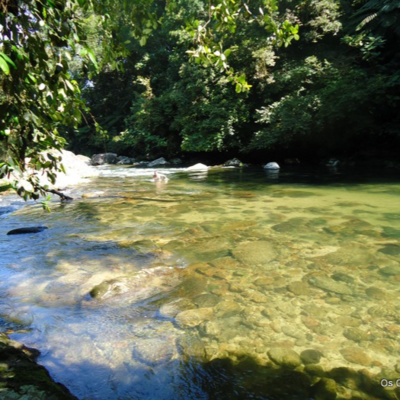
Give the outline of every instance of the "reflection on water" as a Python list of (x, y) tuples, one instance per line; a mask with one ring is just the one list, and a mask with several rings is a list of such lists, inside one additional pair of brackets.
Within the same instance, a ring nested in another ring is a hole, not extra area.
[[(160, 172), (169, 174), (170, 182), (152, 182), (152, 171), (122, 167), (102, 169), (102, 175), (83, 189), (75, 189), (75, 202), (60, 205), (54, 201), (52, 214), (43, 214), (39, 206), (31, 205), (3, 217), (0, 229), (0, 312), (8, 329), (13, 322), (30, 329), (11, 336), (42, 351), (40, 362), (47, 367), (55, 379), (63, 383), (81, 399), (261, 399), (400, 398), (399, 388), (380, 386), (381, 378), (394, 381), (400, 377), (399, 313), (400, 249), (399, 185), (395, 180), (375, 181), (321, 171), (313, 174), (281, 171), (273, 174), (260, 170), (213, 169), (201, 174), (174, 169)], [(39, 224), (47, 225), (49, 229), (37, 235), (5, 236), (8, 229)]]

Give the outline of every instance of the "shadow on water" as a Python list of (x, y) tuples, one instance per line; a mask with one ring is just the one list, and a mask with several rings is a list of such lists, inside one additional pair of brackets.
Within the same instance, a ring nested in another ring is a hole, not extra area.
[[(336, 368), (324, 372), (316, 363), (295, 368), (284, 367), (271, 363), (267, 365), (260, 365), (252, 357), (243, 355), (235, 362), (228, 358), (205, 361), (190, 357), (184, 357), (160, 363), (134, 364), (125, 363), (119, 367), (111, 369), (104, 364), (87, 362), (68, 365), (58, 365), (55, 361), (53, 369), (57, 370), (68, 369), (65, 374), (73, 371), (78, 381), (84, 377), (85, 384), (77, 391), (75, 382), (65, 379), (63, 383), (81, 400), (123, 399), (128, 400), (245, 400), (323, 400), (346, 399), (400, 399), (400, 389), (395, 387), (385, 387), (369, 376), (367, 370), (358, 371), (348, 368)], [(86, 393), (80, 393), (83, 386)]]

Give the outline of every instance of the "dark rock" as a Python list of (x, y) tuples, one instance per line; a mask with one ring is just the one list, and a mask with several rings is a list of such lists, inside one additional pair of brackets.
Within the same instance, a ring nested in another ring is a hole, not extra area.
[(136, 159), (128, 157), (124, 156), (118, 156), (117, 159), (117, 165), (129, 165), (134, 163)]
[(332, 379), (327, 378), (323, 378), (317, 382), (312, 388), (313, 395), (313, 399), (318, 400), (335, 400), (337, 397), (336, 382)]
[(91, 164), (94, 165), (112, 164), (116, 164), (118, 160), (117, 159), (117, 154), (113, 153), (104, 153), (100, 154), (96, 154), (92, 156), (91, 160)]
[(303, 363), (306, 364), (318, 364), (320, 361), (322, 354), (320, 351), (312, 349), (308, 349), (310, 350), (303, 350), (305, 351), (301, 352), (300, 357)]
[(398, 256), (400, 253), (400, 246), (395, 244), (387, 244), (382, 248), (378, 250), (380, 252), (384, 254), (394, 256)]
[(14, 229), (8, 232), (7, 231), (7, 235), (27, 234), (34, 233), (38, 233), (48, 229), (46, 226), (37, 226), (33, 227), (26, 227), (22, 228)]
[(236, 157), (225, 162), (223, 165), (229, 167), (242, 167), (243, 165), (243, 163), (238, 159)]
[(124, 293), (128, 290), (126, 286), (125, 282), (117, 279), (111, 279), (113, 280), (108, 280), (101, 283), (93, 288), (89, 293), (92, 298), (97, 299), (105, 299), (119, 294)]
[(399, 275), (400, 273), (400, 266), (388, 266), (386, 267), (382, 268), (378, 271), (383, 275), (388, 276)]
[(165, 166), (169, 164), (169, 162), (162, 157), (161, 157), (157, 159), (150, 162), (149, 162), (147, 166), (150, 168), (161, 166)]
[(67, 400), (78, 399), (70, 393), (66, 387), (53, 381), (46, 369), (35, 362), (36, 357), (40, 354), (38, 350), (28, 348), (18, 342), (11, 340), (4, 334), (0, 334), (0, 387), (1, 393), (0, 397), (6, 399), (22, 399), (31, 400), (42, 399)]

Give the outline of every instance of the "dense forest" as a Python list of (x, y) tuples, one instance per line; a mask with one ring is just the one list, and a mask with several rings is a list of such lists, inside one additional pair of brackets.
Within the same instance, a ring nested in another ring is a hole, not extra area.
[[(187, 52), (192, 43), (192, 37), (184, 21), (197, 18), (201, 25), (207, 18), (208, 1), (179, 0), (173, 10), (163, 11), (161, 27), (153, 31), (144, 45), (132, 40), (121, 70), (106, 68), (89, 81), (82, 81), (82, 94), (91, 111), (79, 128), (65, 133), (71, 149), (88, 153), (107, 151), (146, 158), (161, 156), (173, 157), (196, 152), (224, 153), (254, 159), (255, 154), (264, 160), (268, 158), (265, 153), (283, 158), (364, 157), (387, 154), (399, 144), (400, 68), (399, 38), (400, 32), (400, 2), (395, 0), (288, 0), (279, 2), (278, 18), (299, 27), (299, 35), (288, 46), (275, 44), (262, 25), (239, 19), (235, 32), (224, 39), (224, 47), (230, 48), (228, 60), (238, 75), (244, 75), (251, 88), (243, 92), (231, 82), (218, 65), (206, 65), (193, 62)], [(128, 42), (132, 34), (128, 27), (121, 25), (118, 35)], [(101, 43), (94, 27), (91, 35), (93, 42)], [(101, 48), (95, 50), (97, 57), (101, 58)], [(76, 79), (81, 76), (78, 69)]]
[[(15, 172), (24, 175), (29, 167), (46, 173), (52, 180), (61, 160), (47, 153), (49, 149), (66, 147), (78, 153), (90, 154), (109, 151), (139, 159), (153, 159), (159, 156), (189, 158), (194, 155), (237, 156), (246, 161), (295, 158), (310, 162), (328, 157), (361, 158), (395, 156), (399, 145), (400, 67), (400, 0), (250, 0), (246, 2), (229, 0), (118, 1), (64, 0), (2, 0), (0, 4), (0, 99), (1, 178)], [(20, 194), (27, 197), (43, 194), (34, 174), (29, 174), (24, 188), (19, 185)]]

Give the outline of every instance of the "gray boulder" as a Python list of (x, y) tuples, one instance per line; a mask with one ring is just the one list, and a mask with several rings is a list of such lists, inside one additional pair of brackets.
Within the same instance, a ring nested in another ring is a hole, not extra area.
[(279, 164), (275, 162), (270, 162), (265, 165), (264, 164), (264, 169), (273, 170), (279, 170), (280, 168)]
[(148, 167), (151, 168), (160, 166), (164, 166), (170, 163), (162, 157), (161, 157), (148, 163)]
[(91, 160), (91, 164), (94, 165), (112, 164), (116, 164), (118, 160), (117, 159), (117, 154), (113, 153), (104, 153), (100, 154), (96, 154), (92, 156)]
[(117, 159), (117, 165), (129, 165), (134, 163), (136, 159), (128, 157), (124, 156), (118, 156)]
[(238, 159), (236, 157), (225, 162), (223, 165), (227, 167), (242, 167), (244, 164)]

